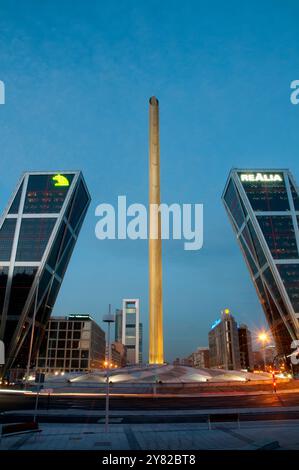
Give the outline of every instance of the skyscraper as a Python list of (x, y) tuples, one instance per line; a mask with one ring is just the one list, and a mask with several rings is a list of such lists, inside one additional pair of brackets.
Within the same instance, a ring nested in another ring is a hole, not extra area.
[(253, 359), (252, 344), (251, 333), (248, 328), (247, 325), (241, 324), (238, 328), (239, 343), (241, 368), (250, 370), (253, 369)]
[(240, 361), (239, 341), (237, 324), (229, 309), (225, 309), (221, 312), (221, 316), (212, 326), (209, 335), (210, 367), (213, 368), (217, 368), (229, 370), (238, 370), (241, 368)]
[(140, 358), (139, 352), (140, 342), (140, 324), (139, 320), (140, 316), (139, 309), (139, 299), (123, 299), (122, 318), (122, 344), (126, 345), (127, 355), (127, 364), (139, 364)]
[(0, 339), (4, 341), (6, 348), (6, 363), (1, 372), (2, 377), (13, 366), (25, 367), (27, 361), (33, 321), (36, 311), (32, 360), (35, 357), (52, 310), (90, 201), (90, 197), (81, 172), (70, 172), (65, 173), (45, 172), (27, 172), (23, 174), (9, 203), (0, 221)]
[(122, 310), (120, 309), (116, 309), (115, 316), (115, 342), (122, 342)]
[(298, 225), (299, 215), (299, 193), (293, 177), (289, 170), (249, 170), (233, 169), (230, 173), (224, 190), (222, 198), (231, 223), (246, 262), (260, 301), (277, 346), (278, 353), (288, 355), (291, 351), (291, 344), (293, 340), (299, 339), (299, 233)]

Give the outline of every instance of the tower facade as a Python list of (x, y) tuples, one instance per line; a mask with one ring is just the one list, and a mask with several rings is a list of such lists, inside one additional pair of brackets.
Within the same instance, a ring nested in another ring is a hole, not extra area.
[(6, 362), (0, 373), (2, 377), (12, 366), (25, 367), (27, 362), (33, 321), (35, 311), (35, 326), (32, 359), (34, 360), (44, 333), (87, 210), (90, 202), (90, 197), (81, 172), (56, 173), (52, 172), (26, 172), (22, 176), (12, 197), (0, 221), (0, 338), (6, 345)]
[(163, 318), (162, 295), (162, 258), (161, 235), (161, 213), (157, 210), (160, 204), (160, 155), (159, 132), (159, 102), (155, 97), (151, 97), (149, 103), (149, 202), (149, 297), (149, 364), (164, 364), (163, 331)]
[(127, 354), (127, 364), (139, 364), (140, 358), (140, 318), (139, 299), (123, 299), (122, 312), (122, 344), (125, 345)]
[(247, 170), (233, 169), (230, 173), (222, 196), (223, 202), (247, 265), (268, 323), (275, 341), (278, 353), (287, 355), (291, 354), (291, 342), (299, 338), (299, 231), (298, 227), (299, 215), (299, 193), (292, 174), (287, 170)]
[(214, 322), (209, 333), (209, 348), (210, 368), (218, 368), (228, 370), (238, 370), (241, 368), (240, 361), (240, 355), (238, 331), (237, 324), (229, 309), (224, 309), (221, 313), (221, 317)]

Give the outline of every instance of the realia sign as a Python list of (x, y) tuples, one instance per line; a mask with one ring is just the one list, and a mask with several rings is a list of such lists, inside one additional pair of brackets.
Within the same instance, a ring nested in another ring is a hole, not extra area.
[(265, 183), (272, 182), (282, 182), (283, 180), (282, 176), (279, 174), (275, 174), (265, 173), (267, 174), (259, 173), (254, 173), (250, 174), (246, 173), (247, 174), (241, 174), (240, 177), (242, 182), (267, 182)]

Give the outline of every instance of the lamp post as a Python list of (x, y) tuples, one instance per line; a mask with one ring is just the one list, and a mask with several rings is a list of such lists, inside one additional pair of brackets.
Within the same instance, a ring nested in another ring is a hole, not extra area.
[(264, 331), (258, 335), (258, 339), (259, 341), (262, 345), (263, 349), (263, 355), (264, 369), (266, 372), (266, 345), (269, 341), (269, 337), (267, 333)]
[(103, 322), (107, 323), (108, 326), (107, 331), (107, 355), (105, 363), (106, 367), (106, 395), (105, 418), (105, 432), (108, 433), (109, 431), (109, 398), (110, 386), (109, 382), (110, 378), (110, 368), (111, 358), (110, 335), (110, 329), (111, 323), (114, 323), (115, 319), (114, 315), (111, 314), (111, 304), (109, 304), (109, 313), (103, 317)]

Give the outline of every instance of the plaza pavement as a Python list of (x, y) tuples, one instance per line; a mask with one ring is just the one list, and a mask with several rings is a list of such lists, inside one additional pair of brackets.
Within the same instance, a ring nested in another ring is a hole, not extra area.
[(269, 449), (299, 449), (299, 420), (277, 421), (255, 421), (236, 423), (212, 423), (209, 430), (209, 423), (195, 423), (169, 424), (171, 423), (125, 425), (117, 424), (118, 420), (115, 420), (115, 424), (110, 424), (110, 433), (105, 433), (103, 419), (99, 419), (99, 424), (40, 424), (41, 432), (16, 435), (2, 438), (0, 444), (0, 450), (135, 450), (214, 450), (218, 449), (237, 450), (255, 450), (265, 447)]

